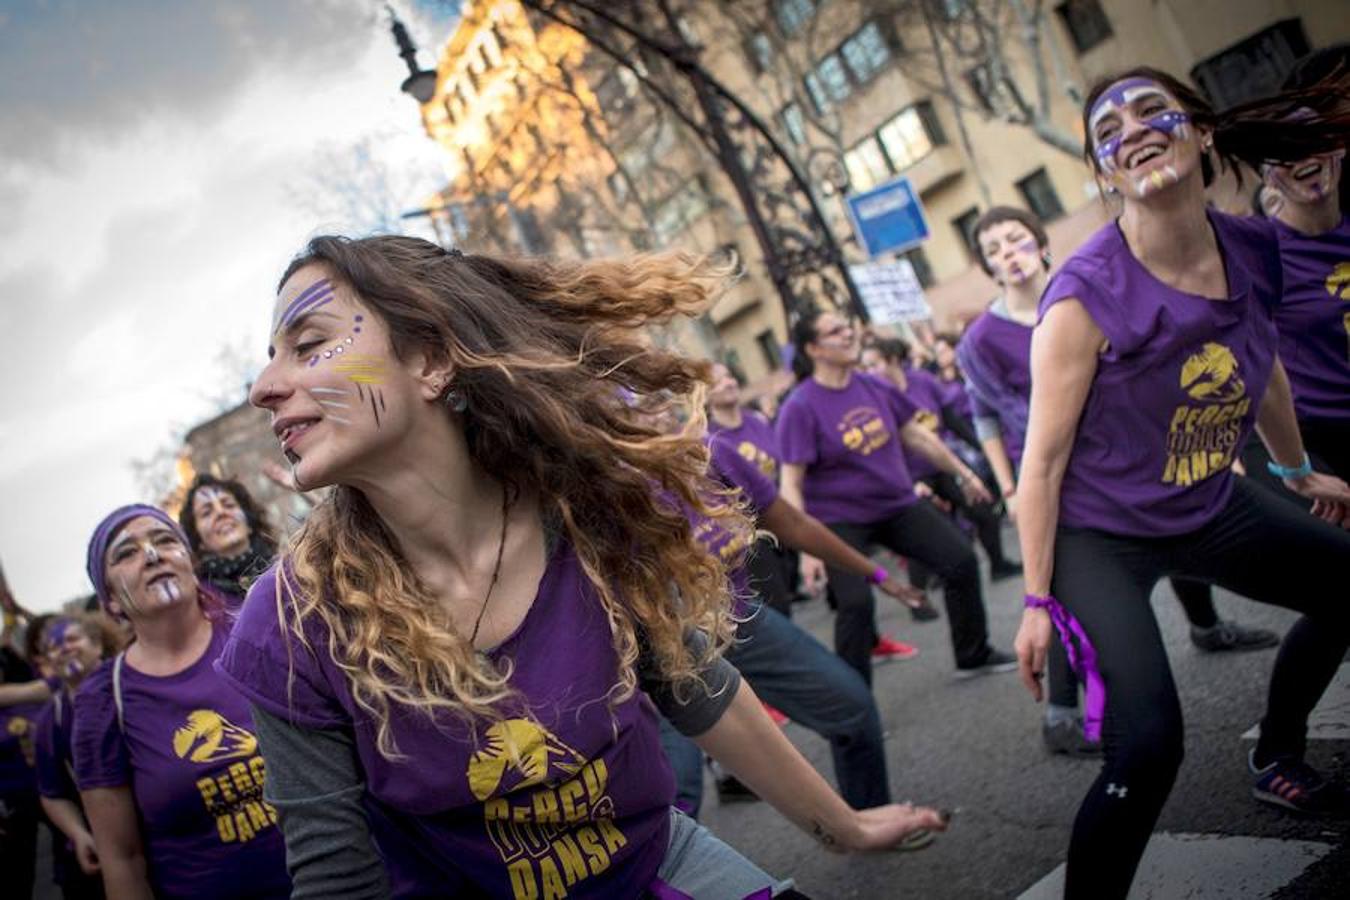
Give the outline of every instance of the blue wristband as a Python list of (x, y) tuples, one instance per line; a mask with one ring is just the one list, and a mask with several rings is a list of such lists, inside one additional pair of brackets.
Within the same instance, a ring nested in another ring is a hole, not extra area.
[(1312, 474), (1313, 470), (1309, 457), (1305, 451), (1301, 464), (1296, 467), (1287, 467), (1280, 465), (1273, 460), (1267, 462), (1267, 469), (1273, 475), (1282, 479), (1300, 479)]

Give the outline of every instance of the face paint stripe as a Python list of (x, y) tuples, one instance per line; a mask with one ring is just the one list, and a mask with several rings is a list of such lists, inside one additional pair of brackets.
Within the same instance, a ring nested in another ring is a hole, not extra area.
[(382, 391), (379, 391), (379, 401), (381, 410), (386, 410), (385, 402)]
[(280, 327), (285, 328), (301, 315), (315, 310), (331, 302), (335, 295), (331, 288), (308, 299), (302, 304), (291, 306), (283, 317)]
[(347, 404), (334, 401), (320, 400), (319, 403), (327, 407), (346, 409), (351, 407)]
[(298, 306), (303, 303), (315, 294), (332, 289), (331, 281), (327, 279), (321, 279), (295, 297), (288, 305), (282, 316), (282, 320), (287, 319), (292, 311)]
[(373, 391), (372, 391), (369, 396), (370, 403), (375, 419), (377, 427), (380, 427), (380, 417), (379, 410), (376, 404), (376, 400)]
[(338, 395), (346, 395), (349, 393), (347, 390), (322, 387), (316, 387), (311, 389), (311, 393), (318, 393)]
[(326, 417), (333, 421), (348, 425), (352, 424), (350, 420), (345, 419), (335, 415), (330, 414)]

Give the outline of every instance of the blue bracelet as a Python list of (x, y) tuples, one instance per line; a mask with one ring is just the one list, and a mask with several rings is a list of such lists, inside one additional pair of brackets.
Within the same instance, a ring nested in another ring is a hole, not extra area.
[(1280, 465), (1273, 460), (1267, 462), (1267, 469), (1273, 475), (1282, 479), (1300, 479), (1312, 474), (1313, 470), (1309, 457), (1305, 451), (1301, 464), (1296, 467), (1287, 467)]

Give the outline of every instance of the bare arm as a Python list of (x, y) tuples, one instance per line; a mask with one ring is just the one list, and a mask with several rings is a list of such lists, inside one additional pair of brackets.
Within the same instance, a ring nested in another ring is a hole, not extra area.
[(131, 789), (127, 787), (93, 788), (80, 793), (99, 853), (106, 896), (129, 900), (154, 900), (148, 877), (143, 844)]
[(1005, 499), (1010, 499), (1016, 491), (1016, 481), (1001, 433), (982, 439), (980, 443), (981, 448), (993, 471), (1001, 492)]
[(50, 686), (42, 679), (28, 682), (9, 684), (0, 684), (0, 707), (18, 705), (43, 703), (52, 697)]
[(963, 492), (971, 502), (990, 502), (992, 498), (978, 476), (972, 471), (930, 430), (911, 420), (900, 429), (900, 437), (903, 443), (923, 455), (941, 470), (957, 477)]
[(828, 847), (837, 850), (861, 850), (889, 848), (917, 829), (945, 830), (946, 817), (934, 809), (893, 804), (859, 812), (849, 807), (768, 718), (750, 687), (743, 680), (731, 705), (712, 728), (693, 740), (782, 814)]
[[(780, 500), (800, 511), (805, 512), (803, 489), (806, 468), (804, 464), (795, 464), (783, 463), (780, 470)], [(826, 578), (825, 565), (821, 560), (803, 551), (800, 561), (800, 570), (804, 587), (808, 592), (815, 593), (823, 590)]]
[[(1256, 430), (1273, 460), (1278, 464), (1287, 468), (1298, 468), (1305, 458), (1305, 449), (1300, 435), (1289, 381), (1283, 365), (1277, 358), (1271, 374), (1270, 381), (1257, 413)], [(1299, 479), (1285, 479), (1288, 488), (1314, 501), (1313, 512), (1328, 522), (1350, 528), (1350, 491), (1340, 479), (1318, 473), (1314, 473)]]
[[(1105, 343), (1104, 335), (1080, 303), (1071, 299), (1054, 304), (1046, 313), (1032, 340), (1032, 389), (1026, 445), (1020, 472), (1018, 527), (1027, 593), (1042, 596), (1049, 593), (1053, 572), (1054, 547), (1062, 482), (1081, 414), (1097, 370), (1099, 349)], [(1039, 675), (1043, 672), (1052, 623), (1044, 609), (1026, 609), (1014, 644), (1023, 681), (1038, 701), (1042, 698)]]
[(94, 875), (100, 870), (93, 837), (86, 825), (79, 807), (72, 800), (41, 796), (41, 805), (49, 820), (58, 827), (74, 847), (78, 864), (87, 875)]

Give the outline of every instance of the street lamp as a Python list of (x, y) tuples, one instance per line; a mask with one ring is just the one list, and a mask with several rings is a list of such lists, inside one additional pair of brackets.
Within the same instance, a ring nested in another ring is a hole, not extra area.
[(385, 6), (391, 18), (391, 31), (399, 49), (399, 54), (407, 66), (410, 74), (400, 85), (400, 90), (410, 95), (422, 105), (428, 102), (435, 96), (437, 73), (433, 70), (419, 69), (416, 59), (417, 50), (406, 29), (391, 7)]

